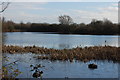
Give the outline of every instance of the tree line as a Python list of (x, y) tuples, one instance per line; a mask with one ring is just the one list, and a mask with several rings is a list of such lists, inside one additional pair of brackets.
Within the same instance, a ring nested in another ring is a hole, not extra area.
[(2, 31), (5, 32), (53, 32), (61, 34), (90, 34), (105, 35), (118, 35), (120, 32), (119, 33), (120, 24), (114, 23), (113, 23), (109, 20), (108, 19), (100, 20), (93, 19), (89, 24), (81, 23), (80, 24), (74, 23), (71, 17), (67, 15), (62, 15), (58, 17), (58, 21), (60, 22), (59, 24), (55, 24), (43, 23), (29, 23), (31, 22), (26, 23), (20, 22), (22, 23), (16, 23), (11, 20), (6, 21), (4, 17), (2, 19), (2, 24), (3, 26)]

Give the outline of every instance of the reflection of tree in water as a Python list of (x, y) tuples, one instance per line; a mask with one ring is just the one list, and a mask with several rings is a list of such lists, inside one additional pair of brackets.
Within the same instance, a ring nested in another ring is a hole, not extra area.
[(67, 49), (71, 47), (71, 42), (70, 44), (71, 40), (70, 42), (71, 39), (68, 35), (66, 38), (66, 35), (61, 35), (63, 36), (59, 36), (59, 44), (58, 45), (59, 49), (65, 49), (66, 48)]
[(70, 48), (70, 45), (68, 44), (59, 44), (59, 48), (62, 49), (66, 49)]

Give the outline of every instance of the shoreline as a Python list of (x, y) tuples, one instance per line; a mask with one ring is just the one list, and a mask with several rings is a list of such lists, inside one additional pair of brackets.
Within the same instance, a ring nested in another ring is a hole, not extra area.
[[(120, 36), (120, 34), (95, 34), (83, 33), (66, 33), (54, 32), (35, 32), (38, 33), (51, 34), (58, 34), (62, 35), (60, 34), (65, 35), (102, 35), (100, 36), (105, 35), (118, 36)], [(6, 31), (1, 33), (7, 33), (7, 32), (11, 33), (16, 32), (31, 32), (29, 31)], [(33, 32), (34, 32), (34, 31), (33, 30)]]
[(52, 61), (56, 60), (60, 60), (64, 61), (69, 60), (71, 63), (74, 60), (78, 60), (86, 62), (92, 60), (109, 60), (117, 62), (120, 62), (120, 57), (119, 50), (120, 52), (120, 47), (106, 46), (99, 46), (87, 47), (81, 48), (83, 47), (78, 47), (70, 49), (60, 49), (62, 50), (50, 48), (48, 50), (48, 48), (33, 46), (27, 46), (23, 47), (17, 46), (11, 46), (13, 45), (9, 46), (3, 45), (2, 49), (2, 53), (18, 54), (27, 53), (31, 53), (40, 54), (40, 56), (36, 56), (37, 59), (47, 59)]

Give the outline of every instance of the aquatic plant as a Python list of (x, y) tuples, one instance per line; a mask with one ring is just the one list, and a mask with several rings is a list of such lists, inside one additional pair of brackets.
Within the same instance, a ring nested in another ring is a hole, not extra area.
[[(13, 65), (18, 65), (15, 63), (19, 61), (17, 60), (15, 61), (5, 65), (2, 65), (2, 79), (5, 80), (3, 79), (8, 80), (8, 79), (11, 80), (16, 80), (16, 77), (22, 73), (23, 72), (19, 71), (19, 69), (13, 67)], [(3, 57), (3, 61), (8, 62), (9, 62), (9, 58), (8, 60), (9, 57)]]
[(56, 60), (67, 61), (69, 60), (71, 62), (74, 60), (79, 60), (85, 62), (89, 61), (90, 60), (105, 60), (120, 61), (120, 55), (119, 53), (120, 47), (108, 46), (101, 46), (85, 47), (84, 48), (78, 47), (70, 49), (60, 49), (62, 50), (56, 49), (50, 48), (50, 49), (42, 47), (32, 46), (21, 47), (19, 46), (5, 46), (4, 44), (3, 49), (3, 53), (9, 53), (13, 54), (22, 53), (31, 53), (40, 54), (40, 55), (35, 57), (38, 59), (48, 59), (52, 61)]
[(98, 66), (96, 64), (92, 63), (93, 64), (89, 64), (88, 67), (88, 68), (93, 69), (97, 69)]
[(37, 64), (35, 65), (30, 65), (30, 67), (32, 67), (31, 71), (34, 71), (33, 76), (32, 74), (33, 78), (42, 78), (43, 73), (44, 72), (39, 69), (46, 66), (42, 66), (41, 64)]

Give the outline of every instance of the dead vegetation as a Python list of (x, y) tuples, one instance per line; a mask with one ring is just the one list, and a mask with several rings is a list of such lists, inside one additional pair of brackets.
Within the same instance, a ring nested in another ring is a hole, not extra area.
[(2, 52), (5, 53), (17, 54), (18, 53), (33, 53), (40, 54), (40, 56), (35, 57), (38, 59), (48, 59), (54, 61), (54, 60), (58, 60), (67, 61), (65, 60), (72, 62), (74, 60), (78, 60), (86, 62), (90, 60), (105, 60), (120, 61), (120, 57), (119, 50), (120, 52), (120, 47), (105, 46), (101, 46), (87, 47), (83, 47), (85, 48), (78, 47), (70, 49), (64, 49), (60, 50), (58, 49), (54, 49), (50, 48), (50, 49), (42, 47), (32, 46), (21, 47), (19, 46), (8, 46), (4, 45), (2, 49)]

